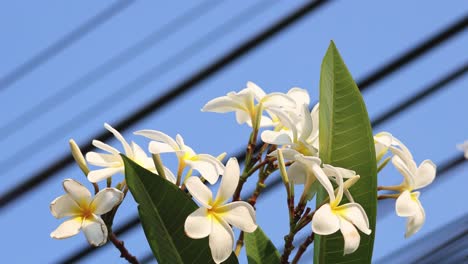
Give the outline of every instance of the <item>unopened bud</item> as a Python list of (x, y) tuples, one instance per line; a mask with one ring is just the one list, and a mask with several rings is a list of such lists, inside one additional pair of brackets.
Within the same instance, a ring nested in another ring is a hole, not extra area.
[(75, 160), (80, 168), (86, 176), (88, 175), (89, 171), (89, 169), (86, 162), (84, 157), (79, 147), (73, 139), (70, 139), (69, 142), (70, 147), (72, 155)]

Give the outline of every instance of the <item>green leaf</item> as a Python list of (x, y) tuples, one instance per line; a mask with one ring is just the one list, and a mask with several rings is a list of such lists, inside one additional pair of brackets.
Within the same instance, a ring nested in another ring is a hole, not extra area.
[[(361, 238), (360, 245), (357, 251), (351, 254), (343, 256), (344, 241), (340, 232), (327, 236), (316, 236), (314, 244), (314, 263), (371, 263), (375, 231), (377, 198), (376, 162), (373, 135), (365, 104), (358, 88), (332, 41), (322, 62), (320, 80), (319, 139), (320, 157), (323, 163), (353, 170), (362, 177), (350, 190), (356, 202), (362, 205), (368, 216), (372, 232), (369, 236), (360, 232)], [(324, 189), (320, 188), (317, 198), (317, 206), (328, 196)]]
[[(212, 259), (207, 238), (199, 239), (192, 239), (186, 236), (184, 232), (184, 226), (185, 220), (189, 214), (196, 210), (198, 207), (189, 196), (173, 184), (162, 178), (141, 167), (133, 161), (122, 155), (125, 166), (125, 178), (130, 190), (138, 205), (139, 214), (146, 237), (155, 257), (159, 263), (163, 264), (168, 263), (215, 263)], [(232, 253), (230, 258), (223, 263), (238, 263), (236, 256)]]
[(256, 231), (251, 233), (244, 233), (244, 238), (247, 256), (249, 264), (259, 264), (263, 263), (274, 264), (280, 264), (280, 254), (273, 244), (260, 227), (257, 227)]

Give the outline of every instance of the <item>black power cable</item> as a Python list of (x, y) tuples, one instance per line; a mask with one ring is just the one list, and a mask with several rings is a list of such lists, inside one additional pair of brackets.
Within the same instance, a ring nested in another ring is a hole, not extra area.
[(131, 0), (119, 0), (70, 32), (34, 56), (30, 59), (19, 66), (0, 79), (0, 91), (5, 90), (17, 81), (40, 66), (48, 60), (56, 56), (62, 51), (89, 33), (96, 28), (127, 8), (137, 1)]
[[(136, 78), (115, 90), (98, 101), (89, 106), (83, 111), (72, 117), (58, 127), (51, 130), (47, 133), (26, 146), (17, 151), (11, 156), (0, 162), (0, 167), (6, 168), (2, 171), (4, 174), (15, 167), (6, 165), (15, 163), (18, 165), (19, 161), (22, 161), (21, 157), (27, 156), (30, 158), (46, 150), (47, 146), (65, 134), (79, 128), (104, 109), (110, 109), (116, 106), (117, 102), (128, 96), (128, 91), (135, 93), (186, 61), (211, 45), (240, 26), (266, 11), (273, 6), (270, 0), (263, 0), (256, 3), (242, 12), (218, 26), (181, 51), (165, 60), (161, 63), (154, 66)], [(30, 149), (37, 150), (31, 153)]]
[[(125, 131), (132, 125), (136, 123), (155, 111), (171, 102), (184, 93), (194, 88), (195, 86), (221, 70), (274, 36), (307, 15), (330, 1), (322, 0), (310, 2), (288, 15), (270, 27), (253, 37), (249, 39), (233, 50), (218, 59), (206, 67), (197, 72), (192, 76), (184, 80), (164, 94), (153, 100), (122, 120), (113, 127), (120, 131)], [(28, 192), (49, 179), (58, 172), (64, 169), (74, 161), (72, 156), (67, 154), (57, 160), (14, 187), (0, 197), (0, 210), (13, 201), (21, 197)], [(92, 137), (93, 138), (102, 141), (106, 141), (112, 137), (111, 133), (105, 131)], [(89, 143), (82, 148), (83, 152), (90, 152), (93, 148), (92, 144)]]
[(122, 67), (158, 43), (168, 38), (188, 25), (196, 19), (205, 15), (220, 4), (224, 2), (218, 1), (205, 0), (199, 4), (183, 13), (167, 23), (162, 27), (152, 32), (144, 38), (132, 45), (88, 72), (70, 84), (61, 89), (56, 93), (46, 98), (11, 121), (0, 127), (0, 141), (3, 141), (13, 134), (22, 129), (30, 123), (63, 104), (69, 99), (90, 88), (94, 83)]

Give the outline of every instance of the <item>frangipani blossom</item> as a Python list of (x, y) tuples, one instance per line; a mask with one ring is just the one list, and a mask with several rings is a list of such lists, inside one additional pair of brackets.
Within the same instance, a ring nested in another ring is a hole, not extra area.
[(401, 141), (396, 138), (391, 134), (387, 132), (380, 132), (374, 136), (375, 149), (376, 153), (376, 159), (378, 163), (386, 153), (390, 150), (394, 154), (402, 156), (406, 160), (413, 159), (411, 152), (408, 149)]
[(392, 159), (393, 164), (404, 177), (404, 181), (400, 185), (388, 187), (388, 189), (401, 191), (400, 194), (396, 201), (396, 214), (402, 217), (408, 217), (406, 227), (405, 237), (409, 237), (415, 233), (421, 228), (425, 221), (425, 212), (419, 200), (420, 192), (413, 192), (413, 191), (424, 187), (432, 183), (436, 175), (436, 165), (429, 160), (424, 160), (417, 168), (415, 163), (412, 159), (404, 160), (399, 155), (395, 155)]
[(196, 154), (193, 149), (186, 145), (181, 135), (176, 135), (176, 140), (174, 140), (169, 136), (159, 131), (151, 130), (142, 130), (134, 133), (134, 134), (146, 137), (152, 140), (149, 145), (149, 151), (154, 154), (168, 153), (175, 152), (179, 161), (178, 175), (180, 175), (185, 167), (188, 166), (197, 171), (211, 184), (215, 184), (219, 177), (219, 175), (224, 171), (224, 166), (217, 158), (207, 154)]
[[(97, 148), (109, 152), (107, 153), (88, 152), (86, 155), (86, 159), (90, 164), (101, 167), (105, 167), (103, 169), (93, 170), (88, 173), (88, 181), (95, 183), (108, 178), (118, 173), (124, 173), (124, 164), (119, 151), (113, 147), (98, 140), (93, 140), (93, 145)], [(156, 171), (152, 158), (147, 156), (143, 149), (134, 142), (128, 143), (118, 131), (106, 123), (104, 127), (109, 131), (120, 141), (123, 146), (126, 156), (143, 167), (155, 173)], [(168, 175), (172, 175), (169, 172)], [(171, 181), (174, 179), (168, 179)]]
[(288, 147), (283, 150), (284, 157), (287, 159), (292, 160), (295, 155), (299, 153), (308, 156), (317, 156), (318, 152), (318, 103), (309, 114), (308, 105), (303, 104), (301, 108), (303, 113), (300, 116), (295, 113), (281, 110), (282, 109), (274, 108), (270, 109), (271, 112), (275, 114), (280, 121), (281, 126), (277, 126), (275, 130), (267, 130), (262, 132), (261, 138), (265, 143), (277, 145), (282, 145)]
[[(306, 156), (300, 154), (296, 154), (294, 158), (295, 162), (289, 166), (287, 173), (290, 179), (294, 184), (299, 185), (304, 184), (304, 189), (303, 198), (308, 200), (312, 199), (315, 194), (316, 190), (311, 186), (315, 183), (317, 179), (322, 179), (327, 177), (325, 173), (321, 167), (321, 161), (318, 157)], [(317, 177), (318, 173), (322, 176)]]
[[(253, 82), (248, 82), (247, 87), (239, 92), (229, 92), (226, 96), (222, 96), (211, 100), (202, 108), (202, 112), (213, 112), (220, 113), (235, 112), (237, 122), (240, 124), (246, 123), (251, 126), (255, 121), (259, 106), (263, 109), (260, 110), (268, 110), (272, 107), (277, 107), (282, 108), (284, 107), (292, 109), (296, 107), (294, 100), (287, 95), (282, 93), (273, 93), (267, 94)], [(262, 115), (260, 119), (260, 127), (273, 125), (271, 118)], [(254, 103), (256, 99), (257, 104)]]
[(468, 141), (465, 141), (464, 143), (457, 145), (457, 148), (462, 151), (464, 152), (464, 156), (467, 160), (468, 158)]
[(106, 188), (97, 193), (95, 197), (91, 200), (91, 194), (89, 190), (78, 182), (71, 179), (65, 179), (63, 182), (63, 187), (66, 193), (52, 201), (50, 205), (50, 209), (53, 216), (59, 219), (65, 217), (71, 217), (64, 222), (55, 230), (49, 235), (56, 239), (64, 239), (78, 234), (82, 229), (88, 241), (92, 246), (103, 246), (107, 241), (108, 231), (106, 225), (100, 216), (110, 211), (122, 201), (124, 195), (120, 190), (113, 188)]
[(328, 193), (330, 199), (329, 203), (325, 204), (318, 209), (314, 215), (312, 221), (312, 229), (314, 233), (321, 235), (330, 235), (340, 230), (344, 239), (344, 255), (352, 253), (359, 247), (360, 241), (360, 235), (357, 229), (368, 235), (370, 234), (369, 223), (366, 213), (360, 204), (352, 202), (346, 204), (340, 205), (342, 199), (344, 186), (342, 172), (331, 166), (328, 168), (332, 170), (334, 169), (338, 185), (338, 191), (336, 197), (335, 195), (333, 187), (329, 179), (321, 173), (316, 175), (317, 178)]
[(211, 190), (205, 185), (201, 181), (198, 177), (190, 177), (185, 183), (188, 190), (193, 197), (200, 203), (201, 207), (188, 216), (184, 226), (186, 235), (194, 239), (199, 239), (209, 236), (209, 244), (213, 259), (216, 263), (220, 263), (224, 261), (229, 257), (233, 250), (234, 240), (234, 234), (231, 225), (249, 233), (255, 231), (257, 227), (254, 208), (248, 203), (243, 201), (237, 201), (230, 203), (226, 203), (234, 193), (238, 184), (240, 172), (238, 163), (235, 158), (231, 158), (228, 162), (225, 169), (216, 198), (214, 200)]

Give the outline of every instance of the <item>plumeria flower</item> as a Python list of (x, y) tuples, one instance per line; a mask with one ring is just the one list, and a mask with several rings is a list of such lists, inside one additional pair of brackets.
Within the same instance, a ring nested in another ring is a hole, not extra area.
[(389, 150), (393, 153), (402, 156), (405, 160), (413, 159), (411, 152), (408, 149), (403, 143), (388, 132), (380, 132), (374, 136), (375, 149), (376, 153), (376, 159), (378, 163), (382, 158)]
[(240, 172), (238, 163), (235, 158), (231, 158), (228, 162), (225, 169), (216, 198), (214, 200), (212, 193), (208, 187), (202, 183), (198, 177), (190, 177), (185, 183), (187, 188), (190, 193), (199, 203), (201, 207), (188, 216), (185, 222), (185, 233), (190, 237), (194, 239), (209, 237), (209, 244), (213, 259), (216, 263), (220, 263), (224, 261), (229, 257), (233, 250), (234, 240), (234, 234), (231, 225), (249, 233), (255, 231), (257, 227), (254, 208), (248, 203), (243, 201), (237, 201), (225, 204), (232, 195), (233, 195), (238, 184)]
[(319, 174), (325, 175), (327, 177), (321, 167), (321, 161), (318, 157), (306, 156), (300, 154), (296, 154), (294, 158), (295, 162), (291, 165), (288, 168), (287, 174), (293, 183), (297, 185), (304, 185), (304, 191), (302, 199), (311, 200), (317, 191), (313, 187), (313, 185), (317, 179), (316, 175)]
[[(96, 170), (90, 171), (88, 175), (88, 180), (94, 183), (108, 178), (118, 173), (124, 173), (124, 164), (119, 151), (113, 147), (98, 140), (93, 140), (93, 145), (97, 148), (105, 151), (109, 153), (88, 152), (86, 155), (86, 159), (90, 164), (105, 168)], [(146, 169), (156, 173), (156, 169), (151, 158), (147, 156), (143, 149), (134, 142), (128, 143), (118, 131), (106, 123), (104, 127), (114, 135), (122, 144), (127, 157)]]
[(457, 147), (459, 150), (464, 151), (464, 155), (467, 160), (468, 158), (468, 141), (465, 141), (464, 143), (457, 145)]
[(63, 187), (66, 193), (52, 201), (50, 205), (50, 209), (53, 216), (59, 219), (65, 217), (71, 217), (64, 222), (55, 230), (49, 235), (56, 239), (64, 239), (78, 234), (82, 229), (88, 241), (92, 246), (103, 246), (107, 241), (108, 231), (106, 225), (100, 216), (110, 211), (122, 201), (124, 195), (120, 190), (113, 188), (106, 188), (97, 193), (93, 200), (89, 190), (77, 181), (70, 179), (63, 180)]
[[(261, 107), (261, 110), (268, 110), (272, 107), (277, 107), (281, 108), (285, 107), (294, 109), (296, 105), (295, 101), (287, 95), (282, 93), (273, 93), (267, 94), (253, 82), (248, 82), (247, 87), (239, 92), (229, 92), (226, 96), (222, 96), (211, 100), (202, 108), (202, 112), (213, 112), (220, 113), (235, 112), (237, 122), (240, 124), (246, 123), (251, 126), (257, 120), (256, 116), (259, 109), (257, 108)], [(273, 121), (269, 117), (262, 115), (260, 119), (260, 127), (269, 126), (273, 125)]]
[(176, 141), (169, 136), (159, 131), (151, 130), (141, 130), (134, 133), (134, 134), (146, 137), (152, 140), (149, 145), (149, 151), (154, 154), (169, 153), (173, 152), (177, 155), (179, 162), (178, 176), (180, 175), (186, 166), (188, 166), (192, 169), (197, 171), (211, 184), (215, 184), (224, 169), (224, 165), (215, 157), (207, 154), (196, 154), (193, 149), (186, 145), (181, 135), (176, 135)]
[(302, 112), (300, 116), (293, 112), (287, 112), (277, 108), (269, 109), (280, 120), (281, 126), (277, 126), (275, 130), (266, 130), (261, 133), (261, 138), (265, 143), (277, 145), (283, 145), (288, 147), (283, 150), (284, 157), (291, 160), (298, 153), (308, 156), (318, 156), (318, 103), (310, 113), (307, 105), (303, 104), (301, 108)]
[(415, 233), (421, 228), (425, 221), (425, 212), (419, 200), (420, 192), (413, 192), (413, 191), (424, 187), (432, 183), (436, 175), (436, 166), (431, 160), (424, 160), (417, 168), (415, 162), (411, 159), (403, 160), (402, 156), (396, 155), (391, 159), (393, 164), (404, 177), (404, 181), (400, 185), (387, 187), (390, 190), (399, 191), (400, 193), (396, 201), (396, 212), (398, 216), (404, 217), (408, 217), (406, 228), (405, 237), (409, 237)]
[[(369, 223), (366, 213), (360, 204), (352, 202), (346, 204), (340, 205), (343, 195), (344, 184), (343, 181), (342, 171), (335, 169), (335, 173), (338, 185), (338, 191), (336, 197), (335, 195), (333, 187), (328, 177), (323, 173), (316, 174), (317, 179), (325, 189), (329, 195), (330, 201), (319, 208), (314, 215), (312, 221), (312, 229), (314, 233), (321, 235), (330, 235), (340, 230), (344, 239), (344, 255), (353, 253), (359, 247), (360, 241), (360, 235), (357, 229), (368, 235), (370, 234)], [(330, 166), (329, 169), (333, 169), (335, 167)]]

